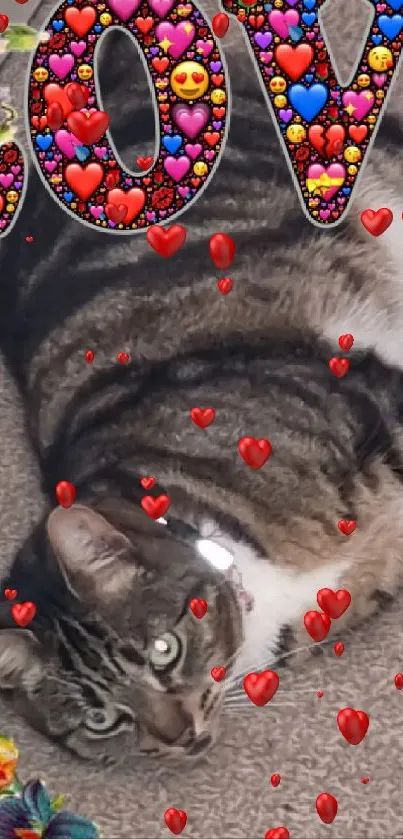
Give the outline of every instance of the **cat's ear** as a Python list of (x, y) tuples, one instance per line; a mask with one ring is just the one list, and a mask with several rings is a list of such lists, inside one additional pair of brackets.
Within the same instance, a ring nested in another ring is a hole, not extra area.
[(63, 574), (70, 587), (80, 598), (92, 603), (106, 602), (111, 603), (122, 600), (126, 596), (137, 571), (136, 567), (133, 547), (125, 535), (118, 531), (102, 516), (87, 506), (75, 505), (67, 509), (59, 507), (52, 511), (47, 522), (47, 529), (50, 542)]
[(0, 690), (6, 690), (21, 687), (28, 689), (41, 681), (43, 670), (43, 664), (40, 655), (40, 647), (38, 642), (29, 630), (17, 629), (7, 630), (0, 630)]

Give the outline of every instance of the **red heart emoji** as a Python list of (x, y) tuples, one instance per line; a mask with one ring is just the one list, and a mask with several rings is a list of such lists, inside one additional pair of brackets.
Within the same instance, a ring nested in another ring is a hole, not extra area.
[(82, 201), (87, 201), (97, 189), (102, 181), (104, 175), (104, 171), (101, 165), (97, 163), (91, 163), (84, 167), (79, 164), (75, 163), (67, 165), (65, 172), (65, 178), (67, 183)]
[(198, 426), (203, 429), (208, 427), (214, 421), (216, 414), (215, 409), (209, 408), (203, 409), (199, 407), (191, 409), (190, 415), (193, 422)]
[(67, 509), (71, 507), (74, 503), (76, 496), (76, 491), (75, 486), (71, 483), (67, 481), (60, 481), (56, 486), (56, 495), (59, 505)]
[(356, 521), (352, 520), (347, 520), (341, 519), (343, 520), (339, 520), (338, 525), (339, 530), (345, 535), (348, 536), (352, 534), (355, 530), (357, 525)]
[(290, 834), (287, 828), (283, 826), (278, 826), (280, 827), (273, 828), (267, 831), (265, 835), (265, 839), (290, 839)]
[(337, 619), (341, 617), (348, 608), (351, 602), (351, 594), (346, 590), (339, 590), (336, 592), (328, 588), (323, 588), (317, 592), (317, 601), (320, 608), (332, 619)]
[(226, 672), (226, 667), (222, 666), (220, 667), (213, 667), (210, 672), (212, 677), (216, 682), (220, 682), (225, 678)]
[(143, 208), (146, 200), (146, 194), (142, 189), (136, 188), (132, 188), (126, 192), (127, 191), (117, 188), (109, 191), (107, 198), (109, 204), (114, 204), (118, 207), (124, 205), (126, 206), (127, 210), (126, 214), (123, 220), (125, 224), (130, 224), (134, 218), (138, 216)]
[(291, 79), (294, 82), (301, 78), (312, 63), (314, 56), (314, 49), (308, 44), (301, 44), (295, 47), (286, 44), (282, 44), (276, 48), (274, 55), (276, 61), (282, 70), (284, 70)]
[(108, 173), (105, 179), (105, 185), (108, 190), (112, 190), (117, 184), (119, 181), (119, 174), (117, 171), (113, 172)]
[(241, 456), (245, 462), (249, 467), (257, 470), (262, 467), (272, 453), (272, 447), (269, 441), (263, 438), (258, 440), (252, 437), (242, 437), (238, 444), (238, 449)]
[(82, 84), (75, 82), (71, 82), (66, 85), (65, 90), (69, 100), (75, 109), (79, 111), (86, 105), (90, 95), (90, 89), (86, 86)]
[(90, 30), (93, 26), (96, 20), (96, 12), (94, 8), (90, 6), (87, 6), (80, 10), (76, 7), (71, 7), (66, 10), (64, 16), (66, 23), (78, 37), (83, 38)]
[(365, 228), (372, 236), (377, 237), (383, 234), (390, 226), (393, 220), (393, 214), (391, 210), (387, 208), (382, 208), (376, 211), (369, 209), (363, 211), (360, 216), (362, 224)]
[(310, 610), (304, 616), (304, 624), (307, 631), (314, 641), (317, 642), (323, 641), (326, 637), (329, 631), (331, 624), (331, 620), (328, 615), (320, 613), (314, 610)]
[(44, 89), (44, 94), (45, 100), (48, 106), (56, 102), (62, 107), (64, 118), (72, 111), (74, 107), (66, 92), (67, 88), (64, 88), (59, 85), (54, 83), (49, 83)]
[(156, 479), (154, 477), (150, 476), (146, 476), (146, 477), (141, 478), (141, 484), (143, 488), (147, 491), (152, 489), (156, 483)]
[[(205, 142), (210, 146), (208, 147), (213, 148), (218, 142), (220, 138), (220, 136), (218, 132), (207, 132), (203, 135)], [(218, 265), (217, 267), (222, 268), (226, 268), (230, 266), (226, 264), (222, 265)]]
[(153, 25), (154, 21), (152, 17), (148, 16), (149, 17), (143, 18), (139, 17), (135, 19), (135, 23), (140, 32), (145, 35), (150, 31)]
[(157, 57), (152, 59), (152, 65), (157, 72), (157, 73), (162, 74), (166, 71), (169, 65), (169, 61), (167, 57), (165, 57), (159, 58)]
[(137, 164), (142, 171), (145, 171), (150, 168), (154, 162), (154, 158), (152, 156), (144, 157), (141, 156), (137, 157)]
[(130, 356), (128, 353), (124, 352), (120, 352), (116, 354), (116, 359), (119, 363), (123, 364), (127, 364), (130, 360)]
[(345, 708), (340, 711), (337, 716), (337, 723), (340, 731), (344, 738), (352, 745), (357, 745), (361, 743), (367, 733), (369, 725), (369, 717), (365, 712), (356, 710), (349, 708)]
[(324, 824), (331, 824), (336, 817), (338, 809), (338, 803), (336, 798), (332, 795), (328, 793), (321, 793), (316, 800), (316, 809), (319, 817)]
[(171, 832), (175, 835), (179, 835), (184, 829), (186, 825), (187, 821), (187, 815), (185, 811), (174, 808), (170, 808), (165, 811), (164, 815), (164, 819), (167, 826)]
[(243, 681), (244, 690), (253, 703), (260, 707), (264, 706), (273, 698), (279, 686), (279, 678), (276, 672), (270, 670), (266, 670), (259, 673), (250, 673), (246, 675)]
[(334, 651), (337, 657), (338, 656), (339, 657), (343, 655), (344, 651), (344, 643), (342, 642), (336, 642), (336, 644), (334, 646)]
[(347, 352), (351, 349), (354, 343), (354, 338), (352, 334), (348, 333), (346, 334), (340, 335), (338, 341), (339, 345), (342, 350), (342, 351)]
[(364, 140), (368, 133), (368, 129), (366, 125), (360, 125), (356, 126), (352, 125), (354, 126), (349, 126), (349, 133), (351, 137), (356, 143), (360, 144)]
[(167, 229), (158, 225), (154, 225), (147, 230), (146, 236), (149, 245), (161, 256), (168, 258), (175, 254), (182, 246), (186, 240), (187, 233), (186, 228), (180, 225), (174, 225)]
[(224, 13), (219, 13), (214, 16), (212, 20), (212, 29), (217, 38), (221, 38), (225, 36), (228, 30), (230, 21), (228, 15)]
[(64, 119), (63, 109), (59, 102), (53, 102), (48, 106), (47, 113), (47, 122), (48, 126), (52, 131), (56, 131), (63, 125)]
[(6, 599), (10, 601), (13, 600), (14, 600), (18, 593), (17, 590), (13, 589), (7, 588), (4, 592)]
[(141, 505), (143, 509), (149, 516), (155, 520), (161, 517), (163, 517), (169, 508), (171, 501), (167, 495), (160, 495), (155, 498), (147, 494), (141, 501)]
[(236, 247), (234, 240), (224, 233), (216, 233), (210, 238), (209, 247), (210, 256), (215, 266), (221, 270), (225, 270), (230, 267), (235, 255)]
[(348, 359), (336, 357), (334, 357), (329, 360), (328, 365), (331, 371), (335, 376), (339, 378), (343, 378), (347, 373), (350, 367), (350, 362)]
[(117, 205), (109, 203), (105, 205), (105, 211), (106, 215), (110, 220), (116, 224), (122, 222), (127, 212), (127, 207), (125, 204), (121, 204)]
[(87, 363), (91, 364), (94, 360), (95, 358), (95, 354), (93, 350), (87, 350), (85, 354), (85, 358)]
[(70, 131), (85, 145), (91, 145), (98, 142), (104, 135), (109, 125), (109, 118), (107, 113), (103, 111), (98, 111), (91, 113), (87, 116), (82, 112), (76, 110), (69, 114), (67, 118), (67, 124)]
[(20, 627), (25, 627), (32, 622), (36, 614), (37, 609), (34, 603), (30, 602), (26, 602), (21, 604), (14, 604), (11, 608), (11, 613), (14, 620)]
[(227, 277), (223, 278), (222, 278), (218, 281), (217, 286), (220, 292), (223, 296), (225, 296), (232, 290), (233, 286), (233, 282), (231, 278)]
[(198, 598), (194, 598), (189, 602), (189, 607), (195, 617), (199, 619), (203, 618), (206, 613), (208, 609), (208, 605), (206, 601)]

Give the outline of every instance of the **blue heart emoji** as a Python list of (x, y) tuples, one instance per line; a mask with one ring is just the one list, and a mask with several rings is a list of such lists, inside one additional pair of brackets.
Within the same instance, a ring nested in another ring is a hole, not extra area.
[(400, 9), (403, 4), (403, 0), (388, 0), (388, 5), (393, 9), (391, 10), (397, 11)]
[(305, 76), (305, 80), (307, 83), (311, 83), (313, 81), (314, 77), (312, 74), (309, 74)]
[(351, 192), (351, 188), (347, 187), (344, 187), (342, 190), (343, 195), (348, 196)]
[(56, 20), (57, 21), (53, 21), (52, 25), (54, 30), (57, 32), (59, 32), (63, 29), (64, 25), (64, 23), (65, 22)]
[(183, 142), (183, 138), (179, 135), (171, 135), (173, 136), (163, 137), (163, 144), (168, 151), (172, 154), (174, 154), (178, 151), (181, 146)]
[(316, 19), (316, 13), (312, 12), (308, 13), (303, 13), (302, 16), (302, 20), (308, 27), (312, 25), (315, 21)]
[(294, 84), (289, 89), (289, 100), (293, 108), (306, 120), (310, 122), (315, 118), (322, 109), (328, 98), (328, 87), (320, 83), (317, 83), (307, 88), (300, 84)]
[(382, 33), (388, 38), (392, 40), (400, 33), (403, 27), (403, 17), (400, 15), (394, 15), (390, 17), (386, 15), (381, 15), (378, 20), (378, 26)]
[(102, 26), (98, 24), (94, 26), (94, 30), (97, 34), (98, 33), (102, 31)]
[(90, 155), (91, 153), (89, 149), (87, 147), (83, 146), (77, 146), (75, 150), (75, 155), (80, 162), (85, 162)]
[(296, 26), (289, 26), (289, 33), (291, 38), (293, 42), (298, 42), (303, 36), (303, 31), (300, 27)]
[(40, 150), (46, 152), (50, 147), (52, 145), (53, 139), (52, 135), (48, 135), (38, 134), (36, 137), (36, 143)]
[(382, 40), (382, 36), (380, 35), (372, 35), (371, 39), (373, 43), (377, 46), (381, 44)]
[(264, 6), (265, 11), (271, 11), (272, 9), (272, 4), (270, 3), (266, 4)]
[(304, 0), (303, 4), (306, 9), (310, 10), (310, 11), (314, 9), (316, 5), (316, 0)]
[(71, 203), (73, 199), (74, 196), (72, 192), (65, 192), (63, 196), (65, 201), (68, 203)]

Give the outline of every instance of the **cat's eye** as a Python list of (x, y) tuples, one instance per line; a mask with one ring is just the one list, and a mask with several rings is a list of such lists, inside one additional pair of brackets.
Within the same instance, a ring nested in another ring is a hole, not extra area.
[(114, 722), (116, 718), (116, 712), (112, 709), (91, 708), (87, 710), (85, 721), (86, 727), (96, 732), (109, 728)]
[(149, 650), (149, 661), (152, 667), (156, 670), (165, 670), (170, 669), (177, 663), (180, 658), (182, 650), (182, 646), (178, 637), (172, 633), (166, 633), (159, 638), (154, 640)]

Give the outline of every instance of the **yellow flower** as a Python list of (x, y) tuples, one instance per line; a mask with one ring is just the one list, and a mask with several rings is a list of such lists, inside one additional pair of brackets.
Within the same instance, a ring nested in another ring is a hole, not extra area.
[(0, 735), (0, 791), (10, 786), (14, 778), (15, 773), (18, 761), (19, 752), (13, 741)]

